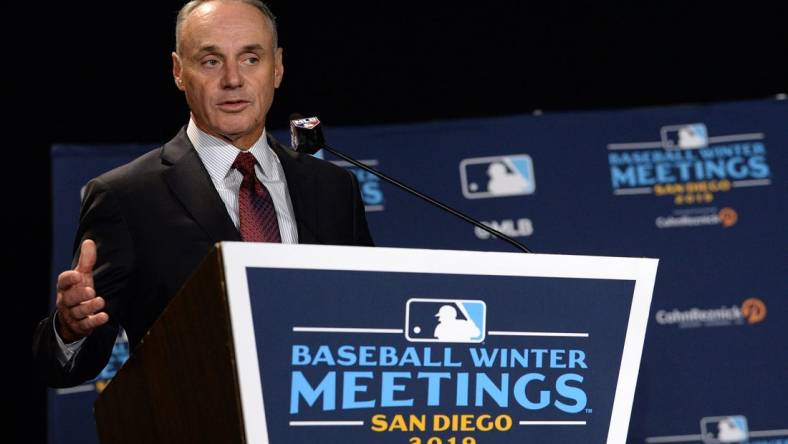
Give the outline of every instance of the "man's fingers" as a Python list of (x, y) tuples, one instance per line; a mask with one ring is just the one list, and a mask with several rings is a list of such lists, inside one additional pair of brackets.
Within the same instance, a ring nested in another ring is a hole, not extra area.
[(82, 273), (92, 273), (96, 260), (97, 255), (95, 241), (86, 238), (81, 244), (79, 260), (78, 264), (75, 270)]
[(69, 270), (62, 273), (58, 276), (57, 283), (57, 290), (62, 291), (66, 290), (82, 281), (82, 275), (78, 272), (73, 270)]
[(80, 287), (73, 287), (65, 291), (58, 292), (58, 296), (56, 302), (57, 309), (69, 309), (78, 305), (86, 301), (93, 300), (96, 296), (96, 291), (91, 287)]
[[(65, 292), (70, 291), (73, 287), (81, 285), (87, 287), (92, 287), (93, 283), (92, 275), (96, 260), (96, 246), (93, 240), (87, 239), (81, 244), (80, 253), (78, 264), (74, 270), (65, 271), (58, 276), (57, 285), (58, 292)], [(72, 300), (70, 305), (74, 305)]]
[[(94, 329), (108, 322), (109, 318), (108, 314), (105, 312), (90, 314), (83, 318), (77, 320), (73, 316), (73, 310), (68, 310), (60, 311), (57, 312), (58, 320), (58, 333), (65, 342), (69, 343), (78, 340), (91, 334)], [(97, 304), (94, 300), (86, 304)], [(103, 305), (103, 299), (100, 299), (100, 305)]]
[(104, 308), (105, 302), (103, 298), (97, 297), (93, 284), (93, 269), (95, 265), (97, 255), (95, 241), (87, 239), (82, 242), (77, 266), (72, 270), (63, 272), (58, 276), (56, 301), (58, 322), (58, 332), (63, 339), (70, 342), (86, 336), (95, 328), (106, 323), (109, 318), (108, 314), (98, 311)]
[(75, 320), (81, 320), (92, 315), (97, 313), (100, 310), (104, 308), (105, 304), (104, 298), (97, 297), (84, 302), (83, 302), (73, 307), (68, 310), (69, 316)]
[(109, 319), (108, 313), (101, 312), (94, 315), (89, 316), (77, 322), (79, 329), (83, 334), (84, 337), (91, 332), (96, 328), (106, 323)]

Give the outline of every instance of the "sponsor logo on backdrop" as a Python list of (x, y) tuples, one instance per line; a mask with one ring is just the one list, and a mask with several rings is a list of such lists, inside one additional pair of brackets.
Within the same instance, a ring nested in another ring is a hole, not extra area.
[[(332, 161), (334, 164), (342, 167), (353, 173), (358, 181), (363, 202), (364, 202), (366, 212), (376, 212), (385, 210), (385, 201), (380, 179), (375, 175), (353, 165), (345, 161)], [(378, 160), (372, 159), (370, 160), (360, 160), (360, 163), (370, 167), (376, 168), (378, 165)]]
[(745, 300), (739, 305), (732, 305), (709, 308), (700, 308), (680, 309), (676, 308), (669, 310), (660, 309), (656, 311), (655, 318), (656, 322), (661, 325), (674, 325), (680, 328), (713, 327), (739, 325), (752, 325), (763, 321), (768, 313), (765, 303), (760, 299), (752, 297)]
[(701, 431), (702, 439), (705, 444), (734, 443), (742, 443), (748, 439), (748, 430), (746, 417), (739, 415), (731, 416), (706, 417), (701, 420)]
[[(438, 434), (455, 432), (458, 436), (447, 439), (413, 436), (408, 442), (415, 443), (447, 442), (476, 443), (476, 434), (503, 433), (522, 426), (572, 427), (585, 424), (591, 411), (584, 383), (588, 370), (588, 357), (584, 349), (575, 345), (562, 349), (554, 340), (561, 337), (588, 338), (588, 333), (490, 331), (487, 321), (488, 306), (484, 300), (461, 299), (411, 298), (406, 301), (404, 309), (404, 329), (293, 327), (293, 332), (316, 333), (315, 340), (306, 339), (291, 346), (290, 427), (310, 426), (325, 412), (347, 412), (354, 420), (329, 422), (336, 426), (364, 426), (375, 432), (396, 432)], [(347, 342), (320, 343), (325, 332), (353, 335)], [(498, 347), (496, 341), (505, 338), (522, 338), (529, 347)], [(378, 338), (369, 345), (355, 345), (363, 335), (380, 338), (382, 333), (388, 333), (392, 339), (381, 344)], [(431, 413), (396, 414), (397, 407), (420, 413), (427, 408)], [(551, 338), (550, 346), (537, 345), (541, 336)], [(538, 414), (540, 421), (528, 421), (528, 415)], [(379, 378), (381, 389), (370, 390)], [(413, 396), (413, 391), (423, 391), (423, 396)], [(379, 395), (371, 398), (370, 391)]]
[(526, 154), (512, 154), (514, 155), (492, 156), (462, 159), (459, 166), (460, 172), (462, 192), (467, 199), (493, 198), (533, 194), (535, 190), (535, 184), (533, 163), (531, 157)]
[[(660, 140), (651, 142), (620, 142), (608, 144), (607, 151), (611, 187), (614, 195), (629, 198), (624, 196), (644, 196), (661, 201), (667, 201), (673, 206), (673, 214), (656, 217), (655, 224), (660, 229), (669, 228), (711, 226), (730, 227), (736, 224), (738, 216), (735, 210), (726, 206), (724, 202), (726, 196), (744, 188), (771, 186), (771, 171), (768, 161), (764, 133), (752, 133), (709, 136), (708, 128), (702, 122), (663, 126), (660, 130)], [(700, 214), (686, 214), (686, 209), (699, 210)]]
[(690, 434), (671, 436), (659, 436), (649, 437), (644, 440), (647, 444), (680, 442), (684, 443), (701, 442), (705, 444), (788, 444), (788, 429), (758, 430), (749, 430), (747, 417), (740, 415), (728, 415), (724, 416), (713, 416), (705, 417), (700, 420), (700, 434), (696, 435)]
[(742, 314), (750, 325), (751, 324), (761, 322), (765, 317), (767, 312), (765, 304), (759, 298), (749, 298), (742, 303), (741, 310)]
[(684, 149), (688, 149), (703, 148), (708, 146), (708, 140), (707, 129), (705, 125), (701, 123), (692, 124), (665, 126), (660, 129), (662, 145), (663, 149), (671, 149), (675, 148)]
[(675, 210), (671, 215), (657, 217), (655, 221), (657, 228), (664, 229), (686, 227), (708, 226), (717, 225), (727, 228), (734, 226), (738, 220), (738, 214), (734, 208), (726, 207), (721, 209), (704, 207), (702, 208), (680, 209)]
[(88, 392), (94, 391), (100, 393), (115, 375), (127, 360), (129, 356), (129, 343), (125, 331), (121, 330), (116, 340), (108, 363), (98, 376), (92, 380), (88, 381), (81, 385), (74, 387), (56, 390), (57, 395), (66, 395), (75, 393)]
[[(528, 218), (518, 218), (516, 219), (507, 219), (482, 221), (483, 224), (489, 227), (499, 231), (512, 238), (532, 236), (534, 230), (532, 221)], [(481, 240), (485, 240), (495, 237), (483, 229), (474, 226), (474, 232), (476, 237)]]

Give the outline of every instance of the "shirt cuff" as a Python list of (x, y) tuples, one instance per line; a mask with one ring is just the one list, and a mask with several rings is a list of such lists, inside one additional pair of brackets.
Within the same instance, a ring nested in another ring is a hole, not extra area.
[(82, 338), (74, 342), (67, 344), (61, 338), (57, 331), (56, 324), (57, 313), (53, 317), (53, 329), (58, 345), (56, 352), (56, 358), (62, 367), (70, 369), (73, 365), (73, 359), (81, 348), (86, 338)]

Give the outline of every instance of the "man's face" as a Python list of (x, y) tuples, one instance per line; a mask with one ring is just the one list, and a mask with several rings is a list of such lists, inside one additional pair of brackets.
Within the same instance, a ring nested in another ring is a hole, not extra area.
[(190, 13), (182, 24), (180, 54), (173, 53), (173, 74), (178, 88), (184, 92), (195, 122), (200, 129), (244, 149), (249, 148), (262, 134), (267, 114), (272, 102), (275, 90), (281, 82), (283, 71), (281, 48), (274, 48), (272, 23), (255, 7), (239, 2), (214, 1), (202, 5)]

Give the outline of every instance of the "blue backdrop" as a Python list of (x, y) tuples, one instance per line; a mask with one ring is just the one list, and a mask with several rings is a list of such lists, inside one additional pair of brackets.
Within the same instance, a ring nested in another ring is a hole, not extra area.
[[(743, 430), (751, 442), (788, 442), (788, 300), (786, 294), (788, 232), (785, 221), (788, 216), (788, 101), (755, 101), (747, 102), (611, 111), (518, 116), (356, 128), (326, 128), (329, 144), (516, 237), (540, 253), (651, 257), (661, 259), (630, 428), (629, 442), (740, 442)], [(354, 171), (360, 180), (370, 226), (378, 246), (512, 251), (511, 247), (361, 171)], [(54, 146), (53, 151), (54, 223), (53, 276), (69, 266), (79, 210), (80, 188), (91, 178), (154, 147), (152, 146)], [(50, 392), (50, 442), (95, 442), (91, 402), (128, 351), (120, 341), (114, 363), (94, 382), (72, 389)], [(281, 141), (290, 140), (286, 132), (274, 132)]]

